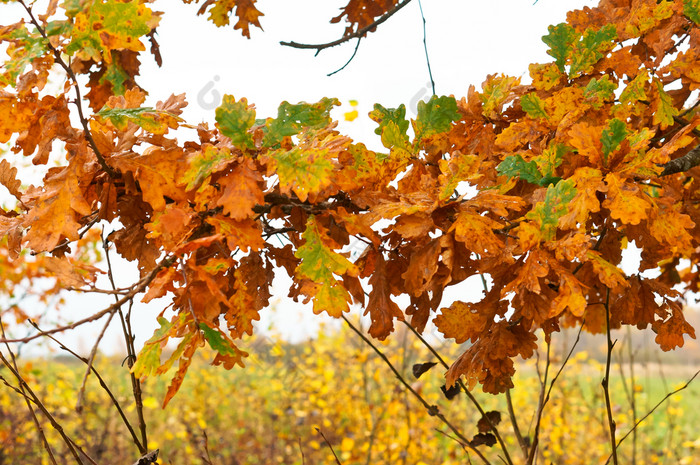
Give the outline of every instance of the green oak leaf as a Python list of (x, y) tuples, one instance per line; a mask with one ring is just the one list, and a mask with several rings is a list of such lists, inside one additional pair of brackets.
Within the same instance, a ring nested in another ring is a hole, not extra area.
[(341, 104), (336, 98), (324, 98), (320, 101), (313, 104), (302, 102), (298, 104), (291, 104), (285, 101), (279, 106), (277, 118), (273, 119), (269, 118), (267, 119), (263, 128), (265, 135), (263, 139), (263, 147), (272, 147), (278, 145), (284, 137), (298, 134), (304, 129), (320, 129), (327, 126), (331, 121), (330, 112), (333, 106), (337, 106)]
[(143, 348), (139, 353), (135, 364), (131, 367), (131, 372), (138, 378), (155, 374), (160, 365), (160, 358), (162, 351), (162, 346), (161, 342), (167, 338), (170, 331), (173, 327), (173, 323), (162, 317), (158, 317), (157, 321), (160, 326), (154, 333), (152, 337), (145, 342)]
[(126, 108), (110, 108), (106, 106), (94, 115), (97, 117), (109, 120), (118, 130), (122, 131), (126, 130), (129, 123), (134, 123), (149, 132), (156, 134), (164, 134), (170, 128), (177, 128), (179, 122), (184, 121), (180, 117), (168, 112), (154, 109), (150, 107)]
[(603, 130), (601, 137), (602, 149), (603, 153), (606, 158), (619, 147), (621, 143), (626, 137), (628, 133), (625, 123), (616, 118), (609, 121), (608, 125)]
[(684, 0), (683, 5), (683, 9), (684, 15), (694, 22), (696, 25), (700, 26), (700, 0)]
[(605, 54), (615, 46), (614, 40), (617, 36), (615, 25), (609, 24), (598, 30), (590, 28), (586, 30), (580, 42), (575, 45), (573, 53), (571, 55), (571, 63), (569, 71), (570, 76), (577, 76), (578, 74), (590, 71), (593, 65), (599, 61)]
[(12, 41), (5, 51), (10, 58), (2, 64), (3, 71), (0, 75), (0, 88), (9, 85), (13, 87), (16, 85), (17, 78), (23, 73), (25, 69), (33, 60), (42, 56), (47, 52), (48, 48), (46, 44), (46, 40), (37, 32), (30, 32), (24, 25), (7, 34), (0, 34), (0, 43), (4, 39)]
[(324, 229), (316, 223), (316, 219), (312, 214), (307, 221), (306, 229), (302, 235), (305, 243), (295, 252), (295, 256), (301, 260), (295, 271), (296, 277), (308, 279), (317, 284), (313, 294), (314, 300), (314, 313), (320, 313), (325, 310), (329, 315), (338, 317), (347, 310), (351, 298), (348, 292), (333, 275), (344, 275), (357, 276), (359, 271), (356, 265), (340, 254), (334, 251), (337, 246)]
[(229, 149), (216, 147), (206, 144), (201, 151), (196, 152), (188, 157), (188, 168), (180, 180), (180, 184), (186, 184), (186, 190), (189, 191), (198, 188), (206, 178), (217, 172), (221, 171), (227, 167), (234, 159)]
[(533, 119), (548, 118), (548, 115), (545, 108), (545, 102), (541, 99), (534, 93), (530, 93), (522, 96), (520, 102), (522, 109), (526, 112), (529, 117)]
[(240, 351), (217, 329), (212, 328), (204, 323), (199, 323), (199, 327), (208, 343), (210, 347), (222, 355), (236, 357), (240, 356)]
[(428, 102), (419, 101), (417, 108), (417, 119), (413, 121), (413, 126), (416, 137), (415, 140), (420, 141), (427, 137), (435, 134), (447, 132), (451, 127), (451, 123), (460, 119), (461, 115), (457, 109), (457, 103), (454, 97), (443, 96), (439, 97), (433, 95)]
[(507, 156), (497, 167), (497, 172), (501, 175), (505, 175), (511, 178), (516, 176), (525, 181), (534, 184), (539, 184), (539, 183), (543, 176), (538, 169), (536, 162), (532, 161), (526, 162), (520, 154)]
[(256, 114), (254, 107), (248, 105), (246, 97), (237, 102), (233, 95), (224, 95), (221, 105), (216, 109), (215, 114), (216, 124), (223, 135), (229, 138), (236, 147), (243, 149), (252, 149), (256, 147), (252, 136), (248, 131), (256, 122), (255, 118)]
[(104, 60), (108, 63), (112, 61), (111, 50), (124, 50), (141, 51), (146, 49), (139, 39), (150, 32), (152, 23), (157, 23), (157, 17), (153, 17), (152, 10), (137, 0), (126, 1), (108, 0), (93, 0), (86, 3), (83, 7), (75, 16), (71, 43), (66, 46), (66, 52), (70, 55), (79, 52), (88, 56), (97, 62)]
[(542, 37), (543, 42), (551, 48), (546, 52), (554, 58), (557, 66), (562, 73), (564, 73), (566, 63), (573, 50), (573, 44), (579, 39), (580, 34), (575, 31), (573, 27), (565, 23), (561, 23), (557, 25), (549, 25), (548, 30), (549, 34)]
[(293, 191), (301, 201), (306, 201), (309, 194), (319, 192), (330, 184), (334, 167), (328, 156), (328, 150), (321, 148), (304, 148), (296, 146), (289, 150), (279, 150), (272, 152), (269, 156), (272, 162), (274, 170), (278, 176), (281, 190), (285, 193)]
[(294, 272), (317, 283), (336, 282), (334, 275), (341, 275), (348, 274), (356, 277), (358, 271), (357, 267), (345, 257), (333, 250), (334, 245), (322, 226), (318, 225), (315, 216), (311, 215), (306, 223), (306, 230), (301, 234), (305, 242), (295, 253), (296, 257), (302, 260)]
[(653, 124), (660, 124), (662, 129), (666, 127), (674, 125), (674, 117), (679, 114), (679, 110), (674, 107), (671, 96), (664, 90), (663, 85), (657, 77), (653, 80), (658, 92), (658, 96), (655, 100), (654, 104), (655, 110), (653, 117)]
[(544, 201), (539, 202), (526, 214), (526, 218), (534, 220), (539, 226), (544, 240), (550, 240), (554, 238), (556, 234), (559, 218), (568, 212), (568, 203), (573, 199), (576, 194), (575, 184), (573, 180), (562, 180), (554, 185), (550, 185), (547, 189)]
[(403, 104), (395, 109), (389, 109), (385, 108), (379, 104), (375, 104), (373, 111), (369, 113), (370, 118), (374, 121), (378, 123), (378, 127), (373, 131), (377, 134), (381, 136), (382, 144), (389, 149), (397, 149), (409, 150), (409, 138), (407, 134), (409, 123), (405, 118), (406, 110)]
[(609, 75), (605, 75), (599, 79), (592, 78), (584, 89), (584, 98), (590, 103), (593, 108), (598, 109), (607, 101), (612, 101), (615, 96), (614, 92), (618, 86), (616, 82), (611, 81)]

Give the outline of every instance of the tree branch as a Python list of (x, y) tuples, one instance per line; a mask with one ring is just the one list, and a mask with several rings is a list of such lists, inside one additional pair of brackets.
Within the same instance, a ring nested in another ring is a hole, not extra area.
[(668, 175), (687, 171), (699, 165), (700, 165), (700, 144), (683, 156), (668, 162), (662, 165), (664, 169), (659, 176), (666, 176)]
[(356, 38), (362, 38), (369, 32), (387, 20), (402, 8), (408, 4), (412, 0), (405, 0), (399, 3), (393, 8), (387, 12), (377, 20), (353, 33), (331, 42), (320, 44), (303, 44), (292, 41), (288, 42), (281, 41), (280, 44), (284, 46), (301, 49), (309, 49), (316, 50), (316, 56), (322, 50), (336, 46)]
[(160, 263), (147, 275), (138, 282), (131, 291), (113, 304), (106, 308), (92, 315), (70, 324), (42, 331), (30, 336), (19, 338), (8, 339), (4, 337), (0, 338), (0, 344), (9, 343), (25, 343), (38, 338), (76, 328), (84, 324), (98, 320), (108, 314), (118, 311), (122, 305), (134, 298), (135, 295), (143, 291), (153, 280), (161, 269), (171, 266), (175, 261), (174, 257), (168, 256)]

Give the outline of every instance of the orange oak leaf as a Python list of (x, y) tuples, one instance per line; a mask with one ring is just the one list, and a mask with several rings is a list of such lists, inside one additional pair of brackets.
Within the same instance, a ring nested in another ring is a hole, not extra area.
[(263, 181), (262, 175), (257, 169), (253, 160), (249, 159), (243, 161), (235, 165), (231, 172), (218, 179), (217, 183), (221, 186), (222, 194), (216, 202), (216, 206), (222, 206), (225, 213), (235, 220), (242, 220), (254, 216), (253, 207), (264, 204), (264, 198), (261, 186)]
[(120, 156), (110, 158), (111, 165), (123, 173), (130, 172), (138, 182), (143, 195), (143, 199), (151, 205), (155, 211), (164, 210), (166, 203), (166, 198), (175, 201), (184, 201), (186, 197), (185, 191), (179, 187), (177, 181), (180, 177), (179, 173), (185, 165), (184, 155), (181, 149), (166, 150), (156, 147), (151, 147), (142, 154), (130, 153)]
[(22, 194), (20, 190), (21, 181), (16, 178), (17, 172), (17, 168), (13, 166), (5, 159), (0, 159), (0, 185), (4, 186), (12, 196), (19, 200)]
[(456, 301), (449, 307), (442, 308), (439, 315), (435, 317), (434, 322), (439, 332), (443, 334), (446, 338), (454, 338), (456, 343), (460, 344), (469, 340), (476, 341), (477, 337), (481, 334), (493, 317), (484, 312), (480, 305), (460, 301)]
[(513, 386), (512, 377), (515, 372), (514, 364), (512, 358), (520, 354), (524, 359), (532, 356), (536, 347), (536, 336), (519, 325), (512, 326), (505, 320), (492, 324), (487, 335), (483, 336), (460, 356), (450, 367), (446, 374), (446, 386), (453, 386), (459, 377), (464, 375), (469, 389), (473, 388), (477, 382), (482, 384), (484, 392), (495, 394), (502, 393)]
[(165, 206), (164, 210), (155, 212), (150, 222), (144, 226), (149, 232), (146, 237), (150, 239), (158, 239), (158, 242), (164, 244), (167, 248), (172, 249), (181, 244), (189, 236), (193, 229), (193, 225), (190, 224), (195, 217), (194, 213), (190, 209), (184, 208), (176, 204), (169, 204)]
[(582, 167), (577, 169), (569, 179), (573, 180), (575, 184), (576, 194), (568, 205), (568, 212), (563, 215), (559, 220), (559, 226), (563, 229), (576, 229), (585, 227), (587, 221), (590, 213), (594, 213), (600, 211), (600, 203), (597, 196), (598, 191), (605, 188), (601, 171), (597, 169), (588, 167)]
[(86, 162), (87, 154), (83, 152), (75, 155), (68, 166), (61, 168), (52, 168), (44, 180), (45, 190), (34, 193), (28, 193), (22, 198), (25, 204), (34, 203), (33, 207), (24, 219), (24, 227), (29, 229), (25, 237), (25, 242), (36, 252), (53, 250), (64, 237), (72, 241), (79, 239), (78, 231), (82, 224), (82, 219), (91, 213), (92, 209), (85, 199), (81, 183), (82, 178), (89, 175), (94, 166)]
[(381, 253), (374, 250), (372, 250), (374, 270), (368, 282), (372, 287), (364, 314), (369, 314), (371, 319), (371, 324), (369, 330), (370, 335), (381, 340), (385, 339), (394, 330), (394, 324), (393, 319), (404, 320), (404, 315), (398, 306), (391, 298), (391, 291), (386, 263)]
[(606, 190), (606, 198), (601, 205), (609, 210), (612, 218), (619, 219), (622, 223), (635, 225), (640, 223), (641, 220), (646, 219), (648, 215), (647, 211), (651, 206), (650, 202), (644, 196), (637, 185), (620, 178), (614, 173), (609, 173), (605, 176)]
[(504, 245), (502, 241), (493, 231), (502, 228), (504, 225), (486, 216), (479, 215), (470, 209), (464, 209), (458, 215), (455, 221), (449, 231), (454, 232), (454, 236), (456, 240), (463, 242), (468, 249), (480, 255), (486, 256), (499, 254), (502, 250)]
[(655, 340), (659, 345), (662, 350), (667, 351), (675, 349), (677, 347), (683, 347), (684, 343), (684, 335), (686, 334), (695, 340), (695, 330), (686, 320), (680, 308), (673, 308), (671, 316), (666, 321), (656, 321), (652, 326), (657, 335)]
[[(438, 262), (441, 252), (440, 240), (434, 239), (426, 244), (414, 250), (410, 257), (410, 261), (407, 269), (401, 276), (405, 281), (406, 288), (410, 294), (416, 297), (420, 295), (425, 291), (433, 276), (438, 271)], [(375, 267), (375, 273), (377, 272)]]
[(251, 250), (256, 251), (264, 247), (265, 242), (262, 236), (262, 229), (259, 222), (249, 219), (238, 221), (222, 215), (216, 215), (205, 220), (214, 227), (216, 232), (225, 238), (227, 244), (230, 250), (235, 250), (239, 248), (243, 251)]

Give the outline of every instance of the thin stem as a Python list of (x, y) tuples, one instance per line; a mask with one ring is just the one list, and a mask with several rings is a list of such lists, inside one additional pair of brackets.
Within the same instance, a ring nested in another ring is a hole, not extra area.
[[(133, 336), (127, 328), (126, 322), (120, 305), (118, 309), (126, 347), (127, 347), (128, 363), (131, 384), (137, 413), (139, 429), (141, 434), (141, 441), (134, 441), (142, 455), (147, 452), (148, 445), (147, 430), (143, 408), (142, 393), (140, 381), (131, 370), (136, 357), (133, 342)], [(105, 239), (104, 234), (101, 237), (106, 260), (108, 265), (108, 276), (112, 289), (116, 291), (117, 288), (115, 283), (109, 250), (109, 241)], [(130, 300), (129, 313), (134, 300)], [(115, 293), (115, 301), (118, 297)]]
[(132, 300), (135, 295), (143, 291), (151, 282), (156, 276), (161, 269), (171, 266), (174, 261), (174, 257), (168, 256), (162, 261), (147, 275), (136, 284), (129, 293), (110, 306), (92, 315), (70, 324), (42, 331), (30, 336), (8, 339), (4, 337), (0, 339), (0, 343), (14, 343), (19, 342), (23, 343), (46, 336), (73, 329), (87, 323), (101, 319), (105, 315), (116, 311), (125, 303)]
[[(513, 463), (506, 446), (496, 426), (475, 397), (460, 378), (457, 382), (458, 384), (469, 400), (479, 412), (482, 418), (483, 418), (487, 421), (497, 440), (501, 449), (506, 457), (507, 463), (511, 464)], [(449, 366), (437, 351), (424, 339), (420, 333), (413, 328), (407, 321), (403, 320), (403, 322), (423, 344), (432, 353), (445, 369), (449, 369)]]
[(55, 418), (48, 410), (21, 375), (17, 369), (6, 359), (4, 355), (0, 351), (0, 359), (12, 373), (19, 383), (21, 391), (25, 398), (31, 400), (41, 411), (49, 421), (52, 426), (61, 437), (67, 446), (71, 454), (74, 458), (77, 464), (82, 465), (83, 463), (80, 457), (81, 453), (92, 465), (98, 465), (90, 456), (71, 439), (67, 435), (61, 426)]
[[(528, 465), (533, 465), (539, 441), (539, 433), (542, 415), (546, 401), (546, 388), (549, 369), (551, 363), (550, 352), (551, 347), (548, 341), (546, 343), (547, 347), (545, 368), (544, 373), (540, 378), (540, 392), (537, 412), (536, 413), (536, 420), (532, 443), (526, 463)], [(539, 369), (538, 371), (538, 377), (539, 375)]]
[[(139, 441), (134, 430), (126, 416), (121, 406), (121, 405), (107, 385), (103, 378), (94, 366), (90, 366), (90, 368), (100, 384), (102, 388), (107, 394), (129, 432), (133, 440), (137, 445)], [(56, 343), (58, 344), (61, 349), (69, 353), (77, 359), (87, 364), (88, 360), (75, 352), (63, 344), (63, 343), (53, 336), (49, 335), (48, 337)], [(40, 331), (40, 329), (36, 323), (32, 321), (28, 322), (36, 329)]]
[(422, 20), (423, 26), (423, 42), (426, 60), (429, 75), (432, 89), (433, 96), (437, 95), (436, 94), (435, 85), (431, 68), (427, 46), (427, 42), (426, 39), (427, 35), (426, 30), (426, 22), (422, 6), (421, 0), (418, 0), (419, 8)]
[(359, 37), (355, 48), (351, 56), (345, 64), (340, 68), (326, 75), (329, 77), (341, 71), (347, 67), (354, 58), (355, 57), (360, 45), (362, 38), (363, 37)]
[[(674, 395), (683, 390), (687, 388), (694, 379), (700, 374), (700, 369), (682, 386), (675, 390), (666, 394), (651, 410), (636, 422), (633, 426), (617, 443), (617, 447), (619, 447), (625, 439), (637, 429), (639, 425), (649, 417), (659, 407), (667, 400)], [(611, 454), (607, 459), (606, 464), (609, 463), (610, 459), (615, 457)]]
[(529, 456), (528, 445), (524, 437), (523, 437), (517, 422), (517, 418), (514, 411), (512, 399), (510, 393), (511, 389), (507, 389), (505, 394), (506, 394), (507, 407), (512, 426), (519, 445), (523, 453), (525, 459), (527, 460), (528, 456)]
[[(52, 464), (57, 465), (56, 459), (45, 435), (43, 428), (36, 415), (36, 413), (21, 383), (20, 384), (19, 393), (23, 396), (24, 400), (32, 418), (32, 420), (36, 428), (45, 450), (47, 453)], [(19, 371), (14, 352), (6, 342), (5, 346), (11, 358), (12, 363), (18, 373)], [(2, 315), (0, 312), (0, 330), (4, 339), (5, 335), (4, 325), (2, 322)]]
[(605, 376), (601, 383), (604, 393), (609, 429), (610, 434), (611, 452), (614, 465), (618, 465), (617, 448), (615, 437), (616, 425), (613, 416), (609, 390), (610, 368), (613, 349), (616, 341), (614, 343), (611, 338), (610, 325), (610, 314), (609, 305), (610, 289), (606, 288), (606, 295), (605, 307), (606, 323), (607, 347)]
[(482, 453), (477, 448), (473, 446), (467, 438), (448, 420), (444, 416), (435, 405), (430, 405), (405, 379), (398, 371), (388, 359), (384, 353), (380, 350), (360, 331), (344, 316), (342, 316), (343, 319), (357, 335), (377, 353), (407, 390), (413, 394), (425, 408), (431, 416), (436, 416), (459, 438), (461, 442), (475, 452), (482, 460), (486, 464), (491, 464)]

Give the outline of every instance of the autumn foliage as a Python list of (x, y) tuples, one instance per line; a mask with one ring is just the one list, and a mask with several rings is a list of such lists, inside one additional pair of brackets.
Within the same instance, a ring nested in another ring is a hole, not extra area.
[[(437, 96), (419, 104), (416, 119), (407, 120), (405, 107), (387, 108), (377, 104), (370, 114), (385, 150), (376, 152), (338, 132), (329, 112), (340, 102), (330, 97), (315, 103), (281, 103), (277, 115), (262, 118), (244, 97), (226, 95), (213, 116), (214, 126), (189, 124), (181, 118), (186, 95), (175, 95), (153, 107), (143, 106), (148, 92), (138, 86), (139, 65), (150, 54), (161, 60), (155, 36), (161, 13), (150, 10), (150, 1), (104, 0), (49, 2), (48, 11), (33, 11), (24, 1), (1, 1), (28, 6), (23, 22), (0, 26), (0, 39), (8, 45), (0, 76), (0, 142), (42, 166), (59, 146), (66, 152), (38, 186), (23, 185), (22, 174), (10, 161), (0, 159), (0, 182), (17, 201), (12, 209), (0, 210), (3, 266), (54, 277), (64, 287), (90, 289), (99, 270), (82, 252), (80, 240), (110, 222), (118, 226), (106, 239), (122, 257), (137, 263), (141, 276), (109, 306), (84, 321), (92, 321), (115, 312), (130, 301), (167, 297), (172, 302), (132, 369), (138, 378), (161, 373), (178, 364), (163, 403), (176, 395), (196, 351), (207, 344), (214, 350), (213, 365), (243, 366), (247, 354), (237, 347), (270, 302), (270, 286), (276, 272), (286, 272), (294, 280), (288, 297), (313, 303), (313, 311), (339, 317), (358, 303), (371, 318), (370, 335), (386, 339), (404, 318), (421, 333), (431, 319), (445, 337), (470, 344), (445, 373), (448, 387), (462, 377), (471, 389), (480, 384), (487, 393), (501, 393), (513, 386), (514, 356), (531, 357), (539, 346), (535, 330), (542, 329), (546, 338), (563, 327), (583, 325), (591, 333), (627, 325), (653, 329), (661, 350), (676, 349), (696, 333), (683, 317), (683, 293), (699, 289), (700, 196), (697, 99), (700, 86), (700, 9), (699, 1), (604, 0), (596, 7), (570, 12), (565, 23), (551, 26), (543, 38), (553, 62), (530, 64), (528, 80), (493, 73), (478, 90), (472, 85), (463, 97)], [(198, 9), (219, 26), (231, 23), (247, 37), (263, 16), (252, 0), (206, 0)], [(345, 35), (357, 33), (400, 4), (394, 1), (351, 0), (334, 22), (346, 21)], [(482, 300), (442, 305), (443, 290), (478, 274), (486, 277)], [(623, 251), (632, 243), (642, 251), (638, 272), (626, 275), (620, 268)], [(364, 253), (353, 262), (344, 248), (352, 241), (364, 243)], [(172, 340), (178, 347), (165, 359), (161, 349)], [(406, 295), (411, 303), (403, 309), (392, 299)], [(56, 93), (48, 92), (47, 81), (62, 83)]]

